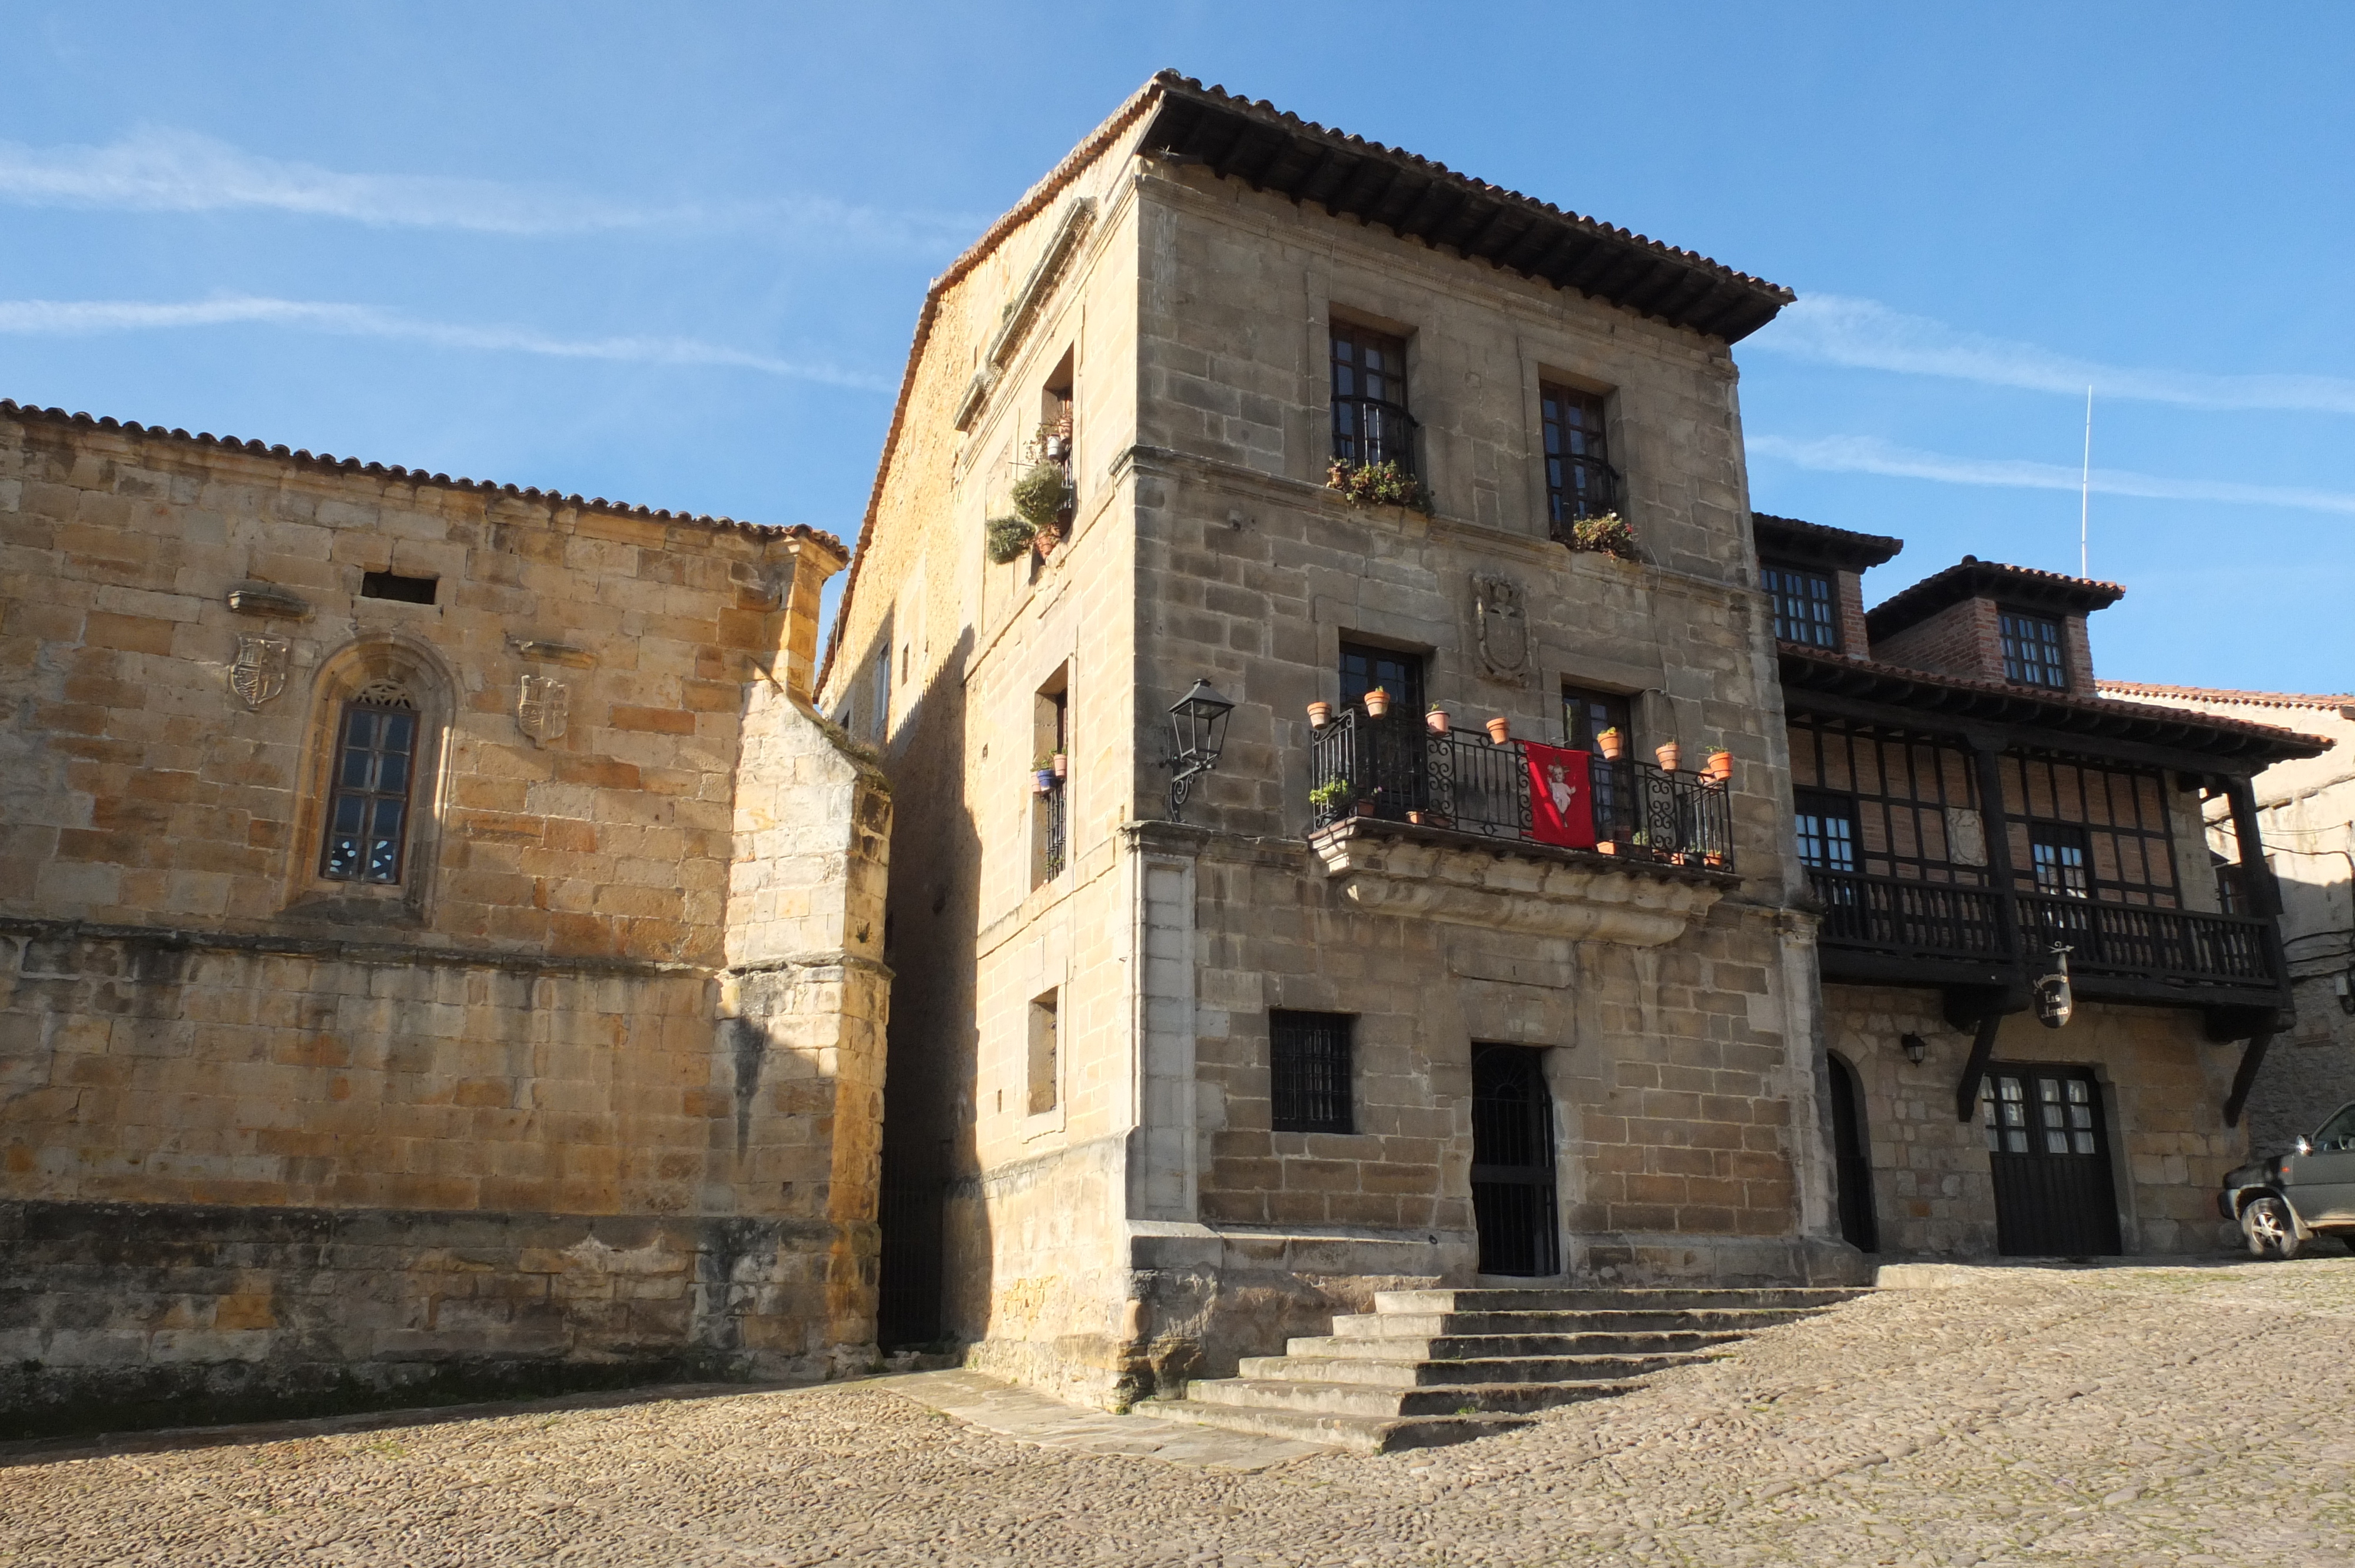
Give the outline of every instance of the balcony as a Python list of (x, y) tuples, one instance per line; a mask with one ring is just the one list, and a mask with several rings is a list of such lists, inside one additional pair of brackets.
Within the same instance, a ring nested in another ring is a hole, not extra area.
[(1635, 760), (1591, 758), (1591, 806), (1596, 842), (1593, 849), (1567, 848), (1536, 837), (1527, 748), (1518, 740), (1497, 745), (1467, 731), (1432, 732), (1416, 715), (1373, 719), (1351, 710), (1320, 731), (1311, 751), (1312, 847), (1348, 897), (1364, 907), (1503, 929), (1653, 946), (1673, 940), (1734, 884), (1730, 800), (1723, 786), (1699, 774), (1673, 773)]
[(1835, 981), (1953, 986), (2015, 986), (2045, 968), (2045, 956), (2056, 942), (2070, 947), (2070, 970), (2081, 994), (2115, 1000), (2219, 1005), (2259, 1005), (2285, 994), (2266, 942), (2267, 919), (2030, 893), (2005, 894), (1994, 888), (1809, 869), (1807, 881), (1824, 909), (1818, 932), (1824, 978)]

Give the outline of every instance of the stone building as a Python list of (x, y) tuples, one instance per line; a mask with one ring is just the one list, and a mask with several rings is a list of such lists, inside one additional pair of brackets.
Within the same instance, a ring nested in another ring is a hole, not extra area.
[[(2252, 790), (2258, 832), (2283, 898), (2282, 929), (2297, 1019), (2286, 1037), (2277, 1038), (2253, 1082), (2247, 1113), (2252, 1153), (2278, 1153), (2318, 1128), (2335, 1108), (2355, 1100), (2355, 694), (2304, 694), (2196, 688), (2103, 681), (2102, 695), (2293, 727), (2330, 742), (2326, 753), (2276, 762), (2254, 777)], [(2211, 859), (2226, 867), (2238, 861), (2237, 830), (2226, 803), (2211, 800), (2206, 809)]]
[[(1913, 1256), (2208, 1252), (2231, 1238), (2213, 1204), (2222, 1176), (2245, 1157), (2241, 1106), (2291, 1002), (2273, 878), (2263, 859), (2217, 867), (2205, 817), (2254, 823), (2253, 776), (2318, 755), (2325, 743), (2245, 719), (2111, 700), (2095, 682), (2086, 619), (2124, 594), (2119, 586), (1966, 558), (1864, 611), (1859, 576), (1897, 554), (1901, 541), (1760, 514), (1752, 521), (1778, 644), (1797, 853), (1817, 910), (1826, 1098), (1843, 1234), (1862, 1250)], [(2064, 947), (2074, 1014), (2047, 1029), (2032, 1003)]]
[(820, 588), (847, 555), (826, 534), (675, 514), (0, 402), (0, 1421), (16, 1431), (696, 1373), (819, 1376), (871, 1360), (882, 1049), (888, 976), (880, 962), (890, 804), (882, 777), (808, 705)]
[[(899, 810), (883, 1225), (886, 1340), (959, 1340), (980, 1368), (1107, 1402), (1219, 1372), (1398, 1284), (1537, 1279), (1780, 1281), (1857, 1277), (1862, 1260), (1839, 1240), (1817, 1123), (1813, 955), (1794, 856), (1772, 630), (1755, 585), (1732, 344), (1774, 317), (1789, 292), (1697, 257), (1167, 74), (1150, 81), (949, 269), (927, 295), (820, 689), (826, 712), (882, 750)], [(1172, 707), (1201, 680), (1231, 705), (1215, 764), (1174, 801)]]

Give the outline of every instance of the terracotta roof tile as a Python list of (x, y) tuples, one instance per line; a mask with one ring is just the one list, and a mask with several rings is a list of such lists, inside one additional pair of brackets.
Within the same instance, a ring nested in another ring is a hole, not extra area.
[(1956, 602), (1979, 596), (2007, 598), (2038, 606), (2087, 612), (2112, 605), (2127, 591), (2119, 584), (1978, 559), (1967, 555), (1959, 563), (1913, 584), (1867, 612), (1868, 633), (1876, 640), (1904, 629)]
[(2103, 680), (2096, 680), (2096, 687), (2103, 692), (2139, 697), (2153, 697), (2222, 703), (2257, 707), (2320, 710), (2342, 710), (2355, 706), (2355, 694), (2312, 694), (2229, 689), (2203, 688)]
[(359, 473), (409, 482), (590, 509), (604, 513), (745, 533), (761, 536), (807, 539), (831, 547), (837, 554), (847, 554), (837, 536), (805, 524), (760, 524), (721, 516), (678, 512), (496, 482), (488, 482), (345, 457), (208, 433), (190, 434), (186, 429), (148, 425), (0, 398), (0, 417), (128, 434), (277, 459), (312, 469)]

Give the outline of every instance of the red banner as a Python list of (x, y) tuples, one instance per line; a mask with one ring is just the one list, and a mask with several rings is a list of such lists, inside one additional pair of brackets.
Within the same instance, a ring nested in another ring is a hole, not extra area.
[(1531, 837), (1541, 843), (1591, 850), (1596, 843), (1589, 757), (1588, 752), (1525, 742), (1530, 778)]

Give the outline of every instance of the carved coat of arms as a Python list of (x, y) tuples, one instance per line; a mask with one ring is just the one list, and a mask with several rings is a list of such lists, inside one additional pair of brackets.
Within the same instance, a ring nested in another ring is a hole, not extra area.
[(521, 677), (521, 688), (517, 709), (517, 720), (519, 729), (537, 744), (543, 744), (564, 735), (567, 726), (570, 695), (565, 683), (553, 677), (527, 674)]
[(1529, 632), (1520, 586), (1509, 578), (1483, 576), (1474, 577), (1477, 652), (1488, 673), (1504, 679), (1518, 679), (1526, 673), (1529, 661)]
[(265, 634), (240, 634), (228, 677), (232, 693), (250, 710), (254, 710), (283, 693), (290, 662), (291, 644), (287, 639)]

